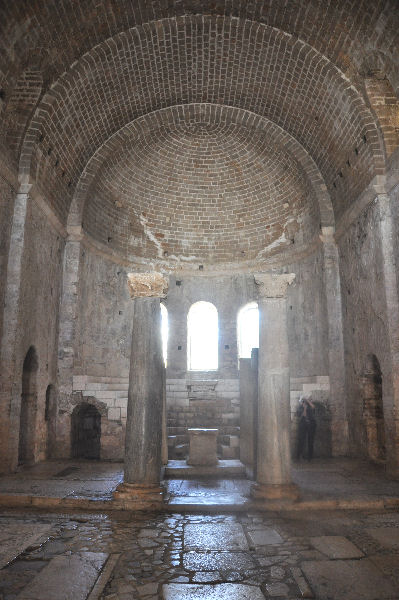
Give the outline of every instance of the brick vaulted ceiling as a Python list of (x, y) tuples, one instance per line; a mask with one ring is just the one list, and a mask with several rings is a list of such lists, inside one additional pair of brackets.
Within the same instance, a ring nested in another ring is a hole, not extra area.
[[(66, 224), (72, 204), (72, 216), (80, 215), (85, 230), (93, 238), (125, 256), (151, 257), (182, 255), (218, 261), (255, 258), (290, 241), (310, 239), (321, 220), (331, 225), (331, 213), (325, 218), (319, 195), (330, 195), (337, 220), (374, 175), (384, 171), (385, 150), (380, 125), (368, 102), (361, 73), (368, 56), (377, 53), (385, 59), (385, 69), (394, 89), (397, 85), (399, 13), (397, 1), (361, 0), (209, 1), (182, 0), (136, 1), (52, 0), (29, 2), (0, 2), (0, 128), (23, 175), (31, 177), (62, 223)], [(120, 136), (115, 145), (115, 136), (128, 126), (129, 132)]]

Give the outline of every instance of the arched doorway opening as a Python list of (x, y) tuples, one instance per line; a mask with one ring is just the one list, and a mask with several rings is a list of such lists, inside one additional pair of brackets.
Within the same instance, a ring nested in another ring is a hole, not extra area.
[(83, 403), (74, 408), (72, 415), (72, 457), (77, 458), (96, 459), (100, 458), (101, 419), (101, 415), (95, 406), (87, 403)]
[(363, 377), (363, 418), (365, 430), (367, 453), (370, 459), (376, 462), (384, 462), (386, 458), (385, 430), (382, 391), (382, 375), (380, 365), (376, 356), (372, 354), (368, 356)]
[(36, 422), (37, 396), (37, 382), (38, 360), (35, 348), (31, 346), (27, 353), (23, 364), (21, 405), (20, 418), (18, 458), (18, 464), (25, 464), (34, 461), (34, 453)]
[(55, 390), (54, 386), (50, 384), (47, 388), (46, 393), (45, 413), (46, 433), (46, 458), (48, 459), (54, 456), (56, 433), (56, 405)]

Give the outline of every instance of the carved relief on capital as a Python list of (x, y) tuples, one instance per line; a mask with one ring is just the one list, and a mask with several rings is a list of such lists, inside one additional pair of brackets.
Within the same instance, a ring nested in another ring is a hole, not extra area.
[(128, 273), (127, 278), (129, 291), (131, 298), (148, 297), (156, 297), (165, 298), (168, 290), (168, 281), (161, 273), (153, 272), (151, 273)]
[(286, 274), (262, 273), (254, 275), (255, 282), (257, 285), (259, 299), (272, 298), (280, 298), (286, 296), (288, 286), (292, 284), (296, 276), (294, 273)]

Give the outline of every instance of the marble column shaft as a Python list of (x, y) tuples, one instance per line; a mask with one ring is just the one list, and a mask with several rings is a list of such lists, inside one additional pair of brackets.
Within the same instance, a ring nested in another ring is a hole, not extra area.
[(292, 274), (286, 275), (263, 274), (254, 276), (259, 288), (259, 357), (258, 380), (258, 429), (257, 452), (257, 484), (253, 490), (253, 495), (273, 498), (296, 497), (297, 494), (291, 479), (290, 439), (290, 390), (286, 295), (287, 288), (296, 276)]

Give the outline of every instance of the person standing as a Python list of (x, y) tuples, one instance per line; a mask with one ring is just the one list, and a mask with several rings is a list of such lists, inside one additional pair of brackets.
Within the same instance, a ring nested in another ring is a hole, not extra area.
[(304, 454), (306, 445), (307, 445), (307, 459), (310, 461), (313, 457), (313, 453), (314, 439), (316, 430), (315, 407), (309, 396), (301, 396), (298, 412), (299, 421), (298, 426), (298, 440), (296, 457), (299, 461), (301, 457), (305, 458)]

